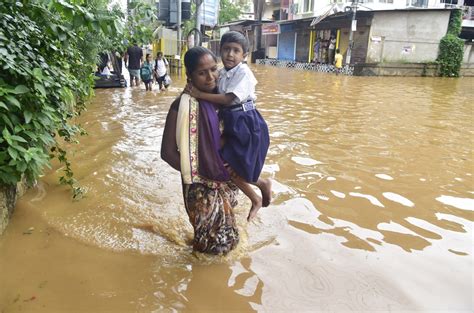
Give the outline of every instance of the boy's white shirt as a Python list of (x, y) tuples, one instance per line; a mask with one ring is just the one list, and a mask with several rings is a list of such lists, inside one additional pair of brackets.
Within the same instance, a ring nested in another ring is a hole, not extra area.
[(250, 69), (246, 64), (241, 63), (228, 71), (224, 67), (219, 71), (218, 88), (218, 92), (226, 94), (229, 93), (233, 93), (236, 97), (232, 103), (232, 105), (241, 103), (251, 99), (255, 101), (256, 99), (255, 91), (255, 87), (258, 82)]

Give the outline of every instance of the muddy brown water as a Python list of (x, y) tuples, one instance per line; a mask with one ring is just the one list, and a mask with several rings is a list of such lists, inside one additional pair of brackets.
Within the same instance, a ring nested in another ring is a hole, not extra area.
[(70, 191), (56, 182), (61, 169), (56, 165), (19, 201), (9, 227), (0, 239), (0, 312), (212, 312), (419, 311), (469, 312), (473, 310), (473, 222), (474, 218), (473, 153), (473, 79), (391, 78), (348, 77), (254, 65), (258, 86), (258, 105), (271, 130), (271, 145), (263, 176), (273, 178), (274, 200), (271, 206), (260, 211), (257, 219), (249, 225), (244, 221), (250, 204), (242, 195), (236, 212), (242, 237), (238, 249), (224, 258), (192, 254), (189, 244), (192, 234), (182, 202), (179, 175), (160, 159), (160, 144), (167, 109), (184, 84), (183, 78), (174, 77), (174, 86), (166, 93), (149, 92), (136, 88), (97, 90), (95, 97), (79, 120), (89, 134), (71, 149), (76, 178), (87, 190), (87, 197), (77, 202), (71, 201)]

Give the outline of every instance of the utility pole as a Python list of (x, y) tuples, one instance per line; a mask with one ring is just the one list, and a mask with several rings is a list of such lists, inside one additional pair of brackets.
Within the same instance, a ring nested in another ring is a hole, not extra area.
[(181, 0), (180, 0), (175, 1), (177, 2), (177, 53), (179, 57), (178, 62), (178, 69), (182, 68), (181, 67), (181, 40), (182, 36), (181, 29), (181, 17), (182, 11), (181, 4)]
[(358, 0), (353, 0), (352, 5), (352, 11), (353, 13), (351, 23), (351, 29), (349, 37), (349, 44), (346, 56), (346, 65), (350, 65), (353, 46), (353, 41), (354, 31), (356, 31), (356, 13), (358, 4)]
[(200, 7), (204, 0), (195, 0), (196, 10), (195, 22), (196, 26), (195, 27), (199, 32), (194, 35), (194, 46), (198, 46), (199, 44), (201, 33), (200, 35), (201, 30), (200, 15)]

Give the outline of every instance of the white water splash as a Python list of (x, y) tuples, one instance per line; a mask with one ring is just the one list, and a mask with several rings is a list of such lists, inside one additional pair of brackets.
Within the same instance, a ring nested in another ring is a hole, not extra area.
[(335, 196), (339, 198), (344, 198), (347, 196), (344, 193), (332, 190), (329, 191)]
[(302, 157), (292, 157), (291, 160), (298, 164), (302, 165), (311, 166), (320, 164), (324, 164), (321, 162), (310, 158)]
[(368, 200), (374, 205), (381, 207), (384, 207), (384, 205), (375, 197), (374, 196), (360, 193), (351, 192), (348, 194), (354, 197), (359, 197), (364, 198)]
[(383, 195), (386, 198), (390, 200), (401, 204), (405, 206), (412, 207), (414, 207), (414, 203), (408, 199), (398, 194), (390, 192), (384, 192)]
[(390, 176), (386, 174), (376, 174), (375, 176), (378, 178), (385, 180), (393, 180), (393, 177)]
[(474, 199), (470, 198), (463, 198), (451, 196), (442, 195), (442, 196), (436, 198), (436, 200), (443, 203), (463, 210), (474, 211)]

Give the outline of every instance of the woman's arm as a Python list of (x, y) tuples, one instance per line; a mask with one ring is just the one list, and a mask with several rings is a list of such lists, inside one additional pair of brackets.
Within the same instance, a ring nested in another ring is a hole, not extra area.
[(188, 84), (185, 88), (184, 92), (188, 93), (191, 96), (197, 99), (201, 99), (213, 103), (225, 105), (229, 105), (233, 102), (236, 97), (233, 93), (222, 94), (218, 94), (210, 93), (203, 92), (194, 87), (191, 83), (188, 83)]
[[(195, 91), (196, 96), (194, 96), (194, 97), (198, 99), (202, 99), (212, 103), (215, 103), (224, 105), (228, 105), (232, 104), (232, 103), (236, 97), (233, 93), (221, 94), (206, 93), (193, 88)], [(193, 96), (192, 94), (190, 95)]]
[(166, 162), (172, 167), (178, 171), (180, 171), (180, 156), (176, 142), (176, 131), (178, 111), (173, 109), (173, 104), (169, 111), (167, 116), (164, 130), (162, 139), (161, 154), (161, 158)]

